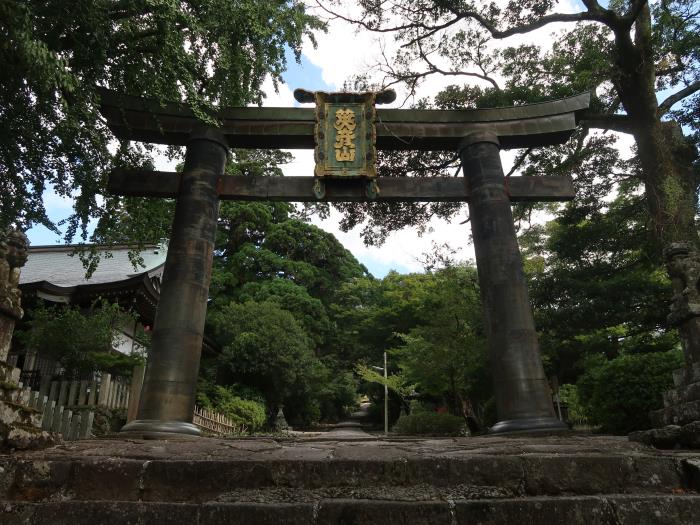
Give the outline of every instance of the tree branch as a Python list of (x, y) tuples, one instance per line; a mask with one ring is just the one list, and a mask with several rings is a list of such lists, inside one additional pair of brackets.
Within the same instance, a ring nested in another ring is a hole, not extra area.
[(369, 23), (362, 19), (354, 19), (340, 14), (324, 6), (320, 0), (315, 0), (318, 7), (334, 18), (342, 20), (355, 25), (358, 25), (372, 32), (387, 33), (411, 29), (420, 29), (435, 32), (448, 27), (459, 21), (459, 19), (451, 20), (443, 24), (433, 26), (425, 24), (421, 22), (413, 22), (405, 24), (388, 27), (377, 27)]
[[(433, 73), (438, 73), (447, 76), (467, 76), (481, 79), (490, 83), (497, 91), (501, 90), (497, 82), (492, 78), (485, 74), (471, 72), (453, 71), (447, 71), (434, 64), (428, 57), (428, 53), (425, 52), (419, 42), (418, 46), (420, 58), (428, 65), (429, 71), (419, 75), (423, 77)], [(482, 72), (484, 71), (482, 67)]]
[(609, 25), (612, 21), (606, 11), (599, 9), (576, 13), (556, 13), (544, 16), (535, 21), (503, 30), (499, 30), (494, 24), (481, 14), (475, 11), (459, 11), (453, 8), (447, 8), (456, 16), (463, 19), (467, 18), (475, 20), (490, 33), (493, 38), (498, 39), (504, 39), (513, 35), (518, 34), (527, 33), (553, 23), (564, 22), (596, 21)]
[(622, 19), (622, 23), (628, 27), (626, 28), (631, 28), (637, 18), (640, 14), (642, 10), (648, 2), (648, 0), (632, 0), (630, 3), (630, 7), (628, 12)]
[(659, 106), (657, 112), (657, 116), (661, 117), (669, 111), (674, 104), (691, 95), (700, 90), (700, 79), (695, 81), (684, 88), (666, 98)]
[(588, 127), (593, 128), (616, 131), (623, 133), (632, 133), (635, 126), (634, 120), (628, 115), (607, 114), (587, 113), (581, 118)]
[(533, 150), (533, 147), (528, 148), (518, 156), (514, 162), (512, 167), (509, 171), (505, 176), (505, 178), (508, 178), (519, 169)]

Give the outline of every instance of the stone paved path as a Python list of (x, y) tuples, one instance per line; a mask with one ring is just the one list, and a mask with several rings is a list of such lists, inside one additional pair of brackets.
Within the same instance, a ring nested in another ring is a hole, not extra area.
[(375, 437), (364, 431), (361, 425), (362, 420), (366, 419), (368, 414), (369, 403), (362, 403), (359, 410), (351, 414), (350, 417), (336, 424), (334, 429), (324, 434), (324, 437), (331, 439), (374, 439)]

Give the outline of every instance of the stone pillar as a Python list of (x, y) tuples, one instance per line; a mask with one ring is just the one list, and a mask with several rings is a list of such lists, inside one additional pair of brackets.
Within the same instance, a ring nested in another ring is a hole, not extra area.
[(486, 330), (489, 346), (498, 421), (491, 429), (491, 433), (566, 429), (566, 425), (555, 417), (550, 391), (542, 366), (537, 336), (513, 220), (510, 200), (506, 191), (498, 138), (490, 133), (474, 133), (464, 138), (460, 146), (460, 156), (466, 183), (470, 194), (469, 207)]
[(23, 312), (21, 305), (21, 294), (19, 287), (20, 268), (24, 265), (27, 259), (27, 252), (29, 243), (27, 237), (20, 231), (11, 229), (7, 231), (0, 231), (0, 362), (6, 363), (14, 329), (15, 323), (22, 318)]
[(227, 155), (227, 144), (222, 135), (214, 128), (204, 128), (200, 131), (193, 133), (187, 146), (185, 162), (161, 287), (161, 295), (157, 310), (153, 334), (138, 411), (137, 418), (123, 427), (122, 432), (143, 434), (168, 433), (199, 435), (200, 431), (192, 422), (211, 273), (219, 204), (217, 190), (218, 179), (223, 173)]
[[(690, 243), (678, 242), (669, 245), (664, 251), (668, 273), (672, 280), (673, 296), (670, 313), (667, 318), (669, 326), (678, 328), (685, 359), (685, 367), (673, 373), (674, 388), (663, 395), (664, 408), (651, 412), (650, 417), (653, 424), (658, 427), (669, 425), (692, 425), (692, 433), (700, 436), (700, 254)], [(700, 438), (695, 437), (695, 441), (700, 443)]]
[(26, 400), (18, 386), (20, 370), (8, 364), (7, 359), (15, 325), (23, 316), (19, 286), (20, 270), (27, 260), (28, 238), (18, 230), (0, 231), (0, 450), (38, 448), (53, 444), (55, 439), (46, 432), (41, 431), (41, 413), (25, 404)]

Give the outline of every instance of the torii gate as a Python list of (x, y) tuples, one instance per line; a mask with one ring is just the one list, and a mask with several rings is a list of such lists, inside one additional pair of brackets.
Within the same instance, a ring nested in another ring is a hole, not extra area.
[[(120, 195), (177, 198), (176, 208), (149, 357), (137, 418), (121, 430), (138, 434), (177, 433), (199, 435), (192, 421), (212, 262), (219, 200), (337, 201), (468, 201), (499, 422), (490, 429), (492, 433), (562, 429), (566, 426), (556, 418), (541, 358), (509, 201), (562, 201), (574, 198), (572, 179), (565, 177), (510, 177), (506, 187), (499, 149), (545, 146), (564, 143), (575, 130), (580, 114), (589, 107), (589, 93), (545, 103), (503, 108), (440, 111), (435, 110), (374, 109), (374, 105), (391, 97), (387, 92), (372, 95), (365, 115), (376, 123), (376, 149), (458, 151), (465, 177), (449, 178), (377, 178), (378, 195), (354, 179), (324, 179), (325, 189), (313, 184), (320, 177), (224, 177), (223, 173), (228, 148), (316, 148), (316, 162), (325, 157), (319, 146), (319, 109), (302, 108), (225, 108), (216, 115), (221, 127), (204, 127), (191, 110), (180, 104), (161, 106), (158, 102), (102, 91), (101, 111), (117, 138), (187, 147), (183, 172), (114, 172), (109, 179), (109, 191)], [(314, 94), (298, 90), (294, 95), (302, 102), (352, 101), (360, 102), (361, 94)], [(348, 160), (349, 154), (336, 149), (336, 160)], [(364, 155), (374, 165), (372, 152)]]

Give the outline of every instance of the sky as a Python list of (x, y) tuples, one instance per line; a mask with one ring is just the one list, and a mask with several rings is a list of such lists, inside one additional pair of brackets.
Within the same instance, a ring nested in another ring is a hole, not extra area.
[[(284, 75), (284, 82), (276, 93), (271, 81), (266, 81), (264, 88), (267, 95), (264, 106), (300, 106), (291, 96), (295, 88), (312, 90), (339, 91), (352, 75), (369, 71), (376, 73), (375, 65), (381, 58), (380, 49), (390, 56), (396, 48), (392, 37), (356, 31), (354, 27), (340, 21), (330, 21), (328, 33), (317, 34), (318, 45), (314, 48), (308, 41), (304, 47), (301, 63), (297, 64), (292, 53), (288, 52), (288, 69)], [(463, 259), (474, 259), (473, 248), (469, 240), (470, 230), (466, 209), (449, 221), (434, 219), (421, 237), (415, 229), (409, 228), (392, 233), (383, 245), (378, 247), (365, 247), (359, 233), (361, 226), (349, 232), (342, 232), (339, 227), (339, 212), (333, 212), (327, 220), (312, 219), (313, 223), (336, 236), (376, 277), (382, 277), (392, 269), (402, 273), (422, 271), (420, 260), (423, 254), (431, 252), (434, 244), (440, 245), (447, 243)], [(283, 168), (286, 176), (313, 175), (313, 150), (292, 150), (294, 161)], [(45, 196), (49, 218), (60, 221), (71, 213), (71, 202), (48, 191)], [(34, 227), (28, 233), (32, 245), (61, 243), (62, 239), (43, 227)], [(432, 96), (446, 85), (455, 83), (454, 78), (442, 78), (436, 75), (427, 80), (419, 89), (419, 96)], [(537, 32), (538, 43), (553, 41), (552, 34), (558, 27), (549, 27)], [(163, 157), (157, 159), (156, 168), (162, 170), (173, 170), (173, 164)], [(513, 45), (533, 37), (520, 35), (507, 39), (504, 44)], [(513, 157), (510, 152), (502, 152), (504, 169), (509, 170)], [(560, 11), (575, 10), (575, 5), (566, 1), (560, 2)], [(394, 106), (404, 99), (399, 87), (399, 96)], [(375, 74), (374, 80), (381, 81)]]

